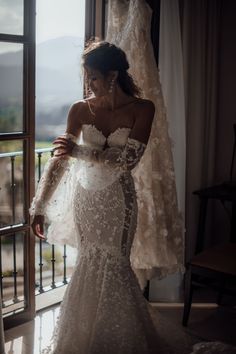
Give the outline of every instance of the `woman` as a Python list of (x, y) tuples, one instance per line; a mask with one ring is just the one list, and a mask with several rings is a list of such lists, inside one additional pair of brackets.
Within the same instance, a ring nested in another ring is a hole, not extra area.
[[(137, 222), (137, 200), (131, 171), (135, 168), (143, 154), (150, 134), (155, 108), (151, 101), (140, 98), (140, 91), (127, 71), (129, 67), (125, 53), (114, 45), (104, 41), (88, 45), (83, 55), (83, 63), (88, 84), (95, 96), (75, 103), (69, 111), (66, 134), (57, 138), (53, 143), (57, 145), (55, 154), (46, 167), (31, 208), (33, 217), (32, 229), (36, 236), (45, 239), (43, 226), (48, 202), (57, 205), (54, 192), (69, 167), (69, 158), (73, 157), (76, 161), (75, 178), (72, 201), (69, 210), (75, 224), (74, 234), (79, 251), (76, 265), (61, 306), (59, 319), (53, 338), (53, 343), (45, 352), (59, 354), (79, 353), (84, 354), (94, 353), (105, 354), (129, 354), (161, 353), (161, 346), (165, 348), (163, 352), (168, 353), (165, 346), (160, 344), (149, 311), (147, 302), (142, 294), (136, 277), (130, 265), (130, 253)], [(83, 144), (76, 144), (77, 139), (82, 136)], [(68, 225), (67, 229), (73, 229), (72, 225)]]

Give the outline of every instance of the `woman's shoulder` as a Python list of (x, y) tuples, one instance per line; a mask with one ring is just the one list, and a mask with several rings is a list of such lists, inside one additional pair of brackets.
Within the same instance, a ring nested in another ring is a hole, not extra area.
[(77, 111), (83, 109), (87, 104), (88, 99), (81, 99), (77, 101), (76, 101), (71, 105), (71, 109), (74, 109), (72, 110)]
[(140, 105), (141, 107), (142, 105), (143, 109), (148, 109), (153, 108), (155, 111), (155, 106), (153, 102), (154, 101), (152, 101), (148, 99), (141, 98), (137, 98), (137, 103), (140, 109)]
[(155, 111), (155, 106), (152, 100), (142, 98), (138, 98), (135, 107), (135, 114), (136, 118), (146, 116), (146, 117), (149, 116), (151, 120), (153, 118)]
[(81, 99), (77, 101), (74, 102), (71, 106), (70, 110), (77, 116), (79, 114), (87, 112), (88, 102), (90, 103), (93, 102), (94, 98), (87, 98), (85, 99)]

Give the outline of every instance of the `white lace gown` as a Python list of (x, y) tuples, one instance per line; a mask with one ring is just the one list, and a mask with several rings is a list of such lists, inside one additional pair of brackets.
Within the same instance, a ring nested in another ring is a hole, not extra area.
[[(63, 160), (58, 161), (51, 159), (46, 166), (31, 208), (31, 214), (45, 214), (49, 225), (47, 236), (50, 243), (70, 244), (78, 249), (78, 256), (72, 277), (67, 289), (61, 305), (59, 319), (50, 345), (42, 353), (67, 354), (157, 354), (183, 353), (176, 348), (171, 348), (171, 340), (175, 337), (174, 343), (179, 342), (180, 349), (185, 339), (183, 333), (159, 317), (154, 325), (151, 307), (142, 294), (140, 287), (145, 281), (156, 273), (162, 276), (182, 268), (183, 243), (177, 205), (173, 168), (165, 109), (155, 61), (151, 54), (150, 29), (151, 10), (144, 0), (117, 1), (111, 0), (109, 4), (111, 13), (109, 17), (107, 40), (121, 46), (127, 54), (133, 73), (145, 96), (155, 102), (156, 112), (149, 141), (147, 146), (129, 137), (130, 129), (121, 127), (115, 131), (107, 138), (92, 124), (83, 124), (82, 129), (81, 140), (70, 162)], [(198, 344), (194, 349), (194, 353), (218, 353), (221, 348), (228, 350), (222, 343)], [(44, 201), (46, 185), (53, 193), (49, 200)], [(170, 332), (168, 345), (165, 341), (166, 332)], [(108, 149), (102, 150), (107, 141)], [(57, 178), (63, 173), (63, 178)]]
[[(31, 207), (31, 214), (45, 213), (51, 216), (52, 221), (48, 236), (50, 242), (58, 241), (57, 237), (61, 232), (62, 224), (66, 224), (68, 232), (73, 230), (71, 244), (78, 247), (78, 256), (72, 277), (66, 291), (61, 307), (59, 319), (50, 345), (43, 353), (68, 354), (141, 354), (168, 353), (167, 346), (160, 342), (149, 311), (149, 306), (141, 291), (137, 278), (131, 267), (130, 260), (130, 254), (137, 223), (137, 203), (135, 189), (131, 171), (138, 163), (142, 156), (145, 149), (145, 145), (134, 139), (129, 138), (130, 128), (120, 128), (115, 131), (107, 138), (93, 124), (83, 124), (82, 129), (82, 144), (78, 144), (74, 154), (76, 162), (72, 169), (67, 161), (61, 160), (57, 167), (56, 173), (49, 174), (48, 170), (53, 162), (53, 157), (49, 162), (42, 177), (35, 197)], [(46, 185), (56, 186), (58, 170), (64, 171), (64, 175), (51, 198), (46, 204), (42, 199), (42, 191)], [(70, 185), (72, 193), (60, 195), (60, 191), (65, 181), (72, 173), (75, 177)], [(66, 212), (59, 215), (57, 206), (60, 201), (73, 217), (73, 224), (68, 224)], [(107, 139), (108, 149), (102, 150)], [(97, 157), (93, 157), (96, 149)], [(161, 347), (166, 349), (161, 352)]]
[[(138, 141), (129, 137), (130, 128), (119, 128), (107, 138), (93, 124), (82, 124), (81, 142), (75, 147), (73, 163), (63, 160), (50, 159), (45, 169), (31, 207), (31, 214), (45, 214), (50, 225), (48, 232), (48, 240), (52, 243), (67, 243), (78, 248), (78, 255), (75, 267), (60, 308), (59, 318), (50, 345), (41, 353), (67, 354), (183, 354), (178, 348), (185, 348), (184, 353), (235, 353), (235, 349), (220, 343), (197, 344), (191, 351), (191, 343), (184, 333), (160, 316), (154, 318), (151, 306), (143, 296), (138, 280), (131, 266), (130, 256), (137, 223), (137, 198), (132, 173), (142, 157), (146, 146)], [(49, 199), (44, 192), (48, 186), (53, 193)], [(104, 150), (106, 139), (108, 147)], [(68, 138), (76, 138), (68, 134)]]

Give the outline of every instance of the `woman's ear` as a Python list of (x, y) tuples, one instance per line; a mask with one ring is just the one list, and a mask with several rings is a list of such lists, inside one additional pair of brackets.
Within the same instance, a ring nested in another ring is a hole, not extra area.
[(117, 70), (113, 71), (114, 70), (110, 71), (109, 72), (109, 76), (108, 76), (110, 80), (116, 80), (118, 76), (118, 71)]

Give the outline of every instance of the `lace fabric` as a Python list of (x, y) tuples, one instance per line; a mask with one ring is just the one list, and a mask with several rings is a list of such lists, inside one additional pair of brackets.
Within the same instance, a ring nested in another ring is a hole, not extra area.
[(146, 284), (146, 280), (155, 277), (161, 278), (171, 273), (184, 270), (184, 229), (181, 216), (178, 209), (173, 158), (171, 148), (172, 144), (169, 136), (166, 110), (159, 77), (159, 72), (157, 68), (150, 37), (150, 31), (152, 10), (144, 0), (117, 1), (110, 0), (108, 4), (108, 19), (106, 40), (122, 48), (126, 53), (130, 66), (129, 72), (143, 92), (143, 97), (151, 100), (155, 105), (156, 109), (149, 140), (143, 156), (140, 162), (132, 172), (138, 199), (138, 221), (131, 256), (132, 266), (143, 288)]
[[(58, 354), (90, 354), (99, 353), (146, 354), (155, 353), (155, 348), (162, 345), (156, 336), (156, 331), (150, 315), (147, 302), (141, 293), (139, 283), (132, 269), (130, 261), (130, 254), (137, 223), (137, 201), (135, 188), (131, 172), (138, 164), (145, 150), (145, 144), (129, 137), (129, 130), (119, 129), (109, 137), (109, 148), (103, 150), (106, 139), (97, 129), (90, 125), (82, 128), (82, 143), (76, 146), (74, 151), (75, 163), (66, 170), (51, 198), (47, 203), (46, 212), (52, 211), (50, 219), (57, 229), (60, 241), (62, 231), (57, 228), (58, 222), (55, 212), (58, 202), (57, 195), (61, 196), (60, 188), (64, 189), (63, 206), (62, 211), (68, 204), (68, 209), (73, 216), (78, 253), (78, 257), (71, 280), (68, 286), (61, 306), (59, 318), (52, 339), (52, 343), (42, 352)], [(65, 190), (64, 179), (68, 182), (69, 175), (76, 177), (72, 183), (72, 196)], [(60, 220), (64, 223), (63, 232), (71, 227), (67, 211)], [(50, 182), (44, 178), (42, 182), (46, 185)], [(51, 179), (53, 189), (55, 184)]]
[[(33, 200), (29, 211), (31, 215), (44, 215), (47, 226), (47, 242), (57, 244), (67, 244), (78, 249), (80, 248), (80, 240), (81, 236), (78, 231), (78, 223), (76, 219), (76, 210), (75, 203), (76, 193), (78, 182), (85, 189), (100, 190), (107, 187), (122, 177), (122, 173), (128, 172), (136, 166), (140, 160), (146, 145), (134, 139), (129, 138), (126, 133), (126, 142), (122, 145), (112, 145), (112, 139), (118, 143), (120, 137), (123, 143), (124, 135), (119, 133), (123, 130), (119, 129), (110, 136), (111, 147), (103, 150), (105, 136), (101, 141), (101, 133), (91, 125), (86, 127), (83, 138), (84, 137), (86, 144), (76, 145), (73, 151), (74, 162), (68, 160), (68, 159), (51, 157), (45, 166), (44, 171), (39, 183), (36, 194)], [(66, 139), (71, 139), (75, 142), (79, 139), (71, 134), (65, 134)]]
[(56, 189), (61, 177), (67, 169), (69, 167), (68, 160), (66, 159), (51, 157), (47, 162), (44, 169), (44, 172), (41, 178), (37, 189), (37, 193), (33, 200), (33, 201), (29, 210), (31, 216), (36, 215), (44, 215), (47, 202), (50, 196)]
[[(121, 37), (129, 55), (135, 53), (143, 87), (147, 89), (158, 110), (158, 116), (153, 123), (151, 138), (146, 146), (129, 138), (129, 129), (120, 128), (107, 138), (92, 125), (82, 125), (82, 141), (73, 152), (75, 158), (61, 164), (58, 174), (53, 172), (53, 168), (46, 168), (32, 207), (33, 212), (42, 210), (50, 224), (48, 231), (49, 242), (68, 243), (78, 248), (78, 256), (71, 279), (64, 296), (55, 330), (49, 347), (44, 349), (43, 353), (64, 354), (159, 354), (176, 353), (175, 348), (161, 338), (152, 318), (150, 306), (140, 291), (153, 269), (161, 276), (181, 266), (183, 249), (182, 238), (176, 199), (173, 168), (169, 143), (166, 139), (167, 129), (161, 93), (156, 90), (156, 78), (152, 79), (155, 67), (153, 62), (141, 62), (143, 55), (138, 47), (140, 32), (149, 45), (149, 37), (146, 38), (150, 19), (150, 12), (143, 1), (111, 1), (110, 6), (120, 5), (118, 13), (108, 17), (111, 19), (117, 16), (116, 21), (121, 30)], [(126, 19), (126, 31), (119, 21)], [(144, 83), (146, 75), (151, 77), (148, 83)], [(77, 140), (75, 136), (67, 135), (67, 138)], [(103, 151), (106, 140), (109, 148)], [(160, 132), (156, 136), (156, 128), (160, 128)], [(136, 270), (140, 271), (138, 279)]]
[(73, 151), (73, 157), (81, 159), (85, 161), (93, 162), (106, 165), (107, 166), (118, 170), (121, 172), (132, 170), (136, 166), (140, 160), (145, 150), (146, 144), (140, 142), (132, 138), (128, 138), (127, 142), (123, 148), (119, 146), (109, 147), (102, 151), (94, 149), (92, 149), (88, 146), (76, 145)]

